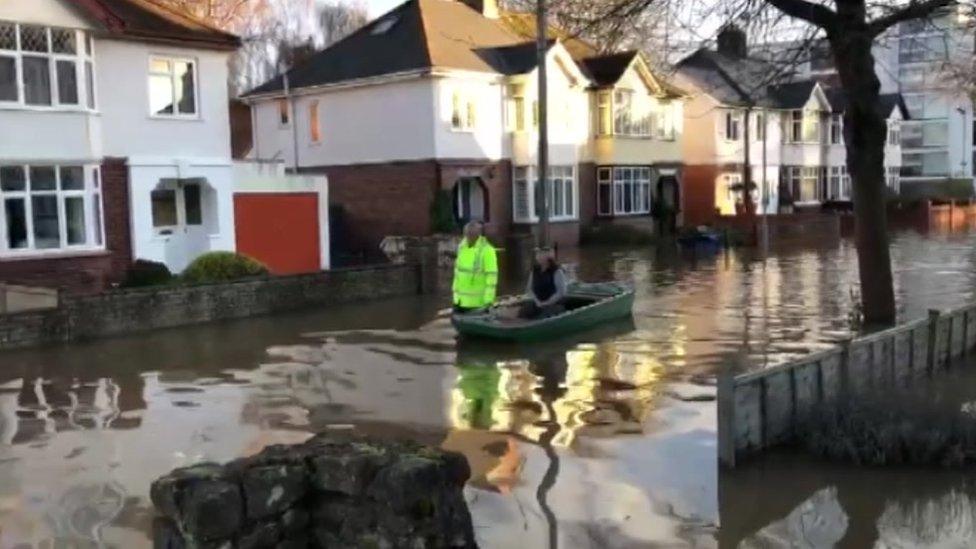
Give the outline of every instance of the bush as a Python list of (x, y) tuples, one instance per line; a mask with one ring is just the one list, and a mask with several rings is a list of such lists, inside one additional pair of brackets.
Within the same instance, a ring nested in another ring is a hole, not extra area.
[(797, 442), (811, 452), (827, 459), (863, 465), (879, 466), (896, 465), (937, 465), (947, 467), (960, 467), (976, 463), (976, 417), (951, 406), (935, 403), (931, 394), (896, 390), (884, 394), (849, 400), (812, 415), (799, 430), (800, 438)]
[(123, 283), (123, 287), (133, 288), (140, 287), (146, 287), (164, 285), (171, 283), (174, 279), (173, 275), (165, 264), (157, 262), (142, 259), (138, 259), (127, 270), (125, 279)]
[(191, 263), (182, 273), (182, 278), (189, 283), (206, 283), (232, 281), (244, 278), (260, 276), (268, 274), (266, 266), (252, 258), (231, 252), (211, 252), (200, 256)]

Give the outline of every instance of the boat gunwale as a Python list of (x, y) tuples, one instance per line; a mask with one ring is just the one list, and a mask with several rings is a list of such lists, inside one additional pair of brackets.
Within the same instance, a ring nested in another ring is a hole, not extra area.
[[(553, 316), (528, 322), (517, 326), (503, 326), (493, 322), (491, 314), (469, 315), (457, 315), (454, 320), (458, 324), (481, 327), (501, 332), (507, 332), (511, 333), (545, 326), (556, 321), (561, 321), (591, 309), (599, 305), (609, 304), (633, 296), (635, 292), (633, 288), (623, 284), (614, 282), (615, 283), (589, 283), (589, 285), (614, 284), (620, 291), (615, 294), (605, 296), (588, 305)], [(515, 297), (507, 301), (516, 302), (519, 298)], [(586, 296), (586, 292), (580, 292), (575, 294)], [(571, 290), (568, 295), (575, 295)], [(463, 333), (463, 329), (458, 330)]]

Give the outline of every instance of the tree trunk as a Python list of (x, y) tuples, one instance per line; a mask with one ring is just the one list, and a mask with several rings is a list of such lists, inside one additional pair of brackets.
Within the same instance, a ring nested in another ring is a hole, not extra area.
[(844, 121), (844, 129), (848, 170), (852, 179), (855, 220), (855, 233), (864, 320), (868, 324), (893, 324), (896, 312), (886, 215), (886, 189), (884, 159), (884, 150), (887, 137), (887, 123), (877, 108), (880, 94), (880, 83), (875, 72), (873, 55), (871, 49), (874, 37), (865, 23), (865, 13), (860, 12), (841, 14), (839, 26), (827, 30), (840, 79), (847, 96), (848, 105)]

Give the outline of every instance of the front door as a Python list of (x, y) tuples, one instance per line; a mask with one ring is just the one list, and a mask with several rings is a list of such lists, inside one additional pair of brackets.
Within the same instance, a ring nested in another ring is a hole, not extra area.
[(472, 220), (487, 221), (485, 193), (480, 178), (474, 177), (466, 177), (458, 180), (454, 188), (454, 207), (456, 220), (462, 225)]
[(163, 262), (174, 272), (182, 271), (193, 259), (209, 250), (209, 238), (205, 216), (205, 190), (202, 180), (163, 180), (151, 194), (153, 223), (154, 232), (163, 245)]
[(674, 234), (676, 231), (676, 222), (680, 204), (679, 197), (678, 182), (676, 176), (666, 175), (658, 178), (658, 199), (661, 205), (659, 219), (660, 229), (663, 234)]

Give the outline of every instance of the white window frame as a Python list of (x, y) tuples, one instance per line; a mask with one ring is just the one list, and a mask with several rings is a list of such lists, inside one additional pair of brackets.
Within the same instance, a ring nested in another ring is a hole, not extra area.
[[(37, 24), (25, 24), (8, 21), (0, 21), (4, 25), (13, 25), (15, 37), (15, 50), (0, 49), (0, 57), (10, 58), (14, 60), (17, 96), (16, 100), (0, 100), (0, 108), (13, 108), (26, 110), (63, 111), (93, 111), (98, 107), (93, 100), (92, 105), (89, 109), (89, 96), (95, 90), (89, 90), (86, 69), (86, 64), (91, 63), (94, 83), (94, 46), (88, 51), (91, 35), (81, 30)], [(39, 57), (49, 59), (48, 65), (51, 99), (50, 105), (27, 104), (26, 99), (26, 84), (24, 80), (23, 57)], [(59, 61), (73, 62), (75, 68), (76, 90), (78, 102), (74, 103), (60, 103), (57, 66)], [(22, 47), (22, 26), (43, 28), (46, 32), (48, 52), (25, 51)], [(75, 37), (75, 53), (55, 53), (53, 46), (53, 34), (55, 30), (72, 32)]]
[[(550, 203), (554, 203), (557, 196), (563, 196), (563, 212), (567, 204), (572, 207), (571, 213), (555, 214), (556, 209), (551, 207), (549, 220), (556, 222), (578, 220), (579, 210), (579, 187), (576, 167), (571, 165), (555, 165), (549, 167), (550, 175), (550, 183), (548, 187)], [(513, 171), (513, 222), (518, 223), (537, 223), (539, 219), (536, 202), (536, 185), (538, 184), (535, 166), (514, 166)], [(526, 206), (527, 212), (519, 212), (518, 205), (522, 201)], [(556, 184), (561, 184), (561, 190), (556, 190)], [(527, 193), (527, 196), (519, 197), (520, 192)], [(566, 194), (567, 186), (571, 192)], [(571, 204), (567, 203), (571, 199)]]
[(836, 145), (844, 144), (843, 131), (843, 115), (839, 113), (831, 113), (830, 118), (830, 123), (829, 144)]
[(722, 121), (721, 131), (723, 139), (727, 142), (739, 142), (742, 138), (742, 117), (740, 112), (730, 109), (726, 109)]
[[(653, 208), (652, 169), (648, 166), (600, 166), (597, 171), (597, 205), (598, 215), (606, 217), (621, 217), (649, 215)], [(604, 205), (600, 204), (601, 187), (610, 187), (609, 197), (611, 206), (608, 210)], [(630, 198), (630, 208), (626, 207), (628, 194)]]
[(451, 113), (449, 122), (452, 131), (459, 132), (471, 132), (475, 131), (477, 124), (477, 104), (470, 94), (461, 90), (455, 89), (450, 94), (451, 99), (450, 108)]
[(613, 90), (612, 97), (612, 108), (613, 116), (612, 125), (613, 135), (622, 137), (651, 138), (653, 133), (651, 114), (640, 115), (637, 111), (635, 104), (637, 94), (634, 90), (627, 88), (618, 88)]
[(851, 179), (847, 171), (847, 166), (842, 164), (828, 167), (828, 198), (840, 200), (850, 200), (852, 196), (851, 191)]
[[(71, 255), (79, 252), (100, 251), (105, 249), (104, 203), (102, 199), (101, 173), (97, 165), (69, 163), (56, 164), (46, 163), (25, 164), (2, 162), (1, 167), (17, 167), (24, 171), (25, 185), (23, 191), (5, 191), (0, 188), (0, 258), (11, 258), (56, 255)], [(55, 196), (58, 218), (59, 246), (51, 248), (38, 248), (35, 241), (33, 206), (32, 196)], [(6, 205), (8, 199), (23, 201), (27, 239), (27, 246), (22, 248), (11, 248), (9, 241)], [(77, 244), (68, 244), (68, 231), (66, 202), (67, 198), (81, 198), (84, 209), (85, 242)], [(32, 190), (31, 171), (32, 168), (50, 167), (55, 169), (55, 190)], [(62, 190), (62, 168), (81, 168), (83, 182), (81, 190)], [(98, 206), (97, 215), (95, 209), (96, 201)]]
[(896, 120), (889, 120), (887, 126), (888, 130), (887, 143), (888, 146), (901, 146), (901, 124)]
[(596, 100), (597, 104), (596, 114), (597, 118), (596, 123), (596, 135), (601, 136), (612, 136), (614, 132), (613, 105), (613, 95), (611, 91), (604, 90), (598, 91)]
[[(146, 80), (147, 104), (150, 118), (165, 120), (188, 120), (192, 121), (201, 119), (200, 75), (198, 58), (160, 54), (153, 54), (148, 57)], [(160, 72), (153, 72), (152, 65), (155, 61), (167, 62), (171, 65), (168, 75), (171, 80), (174, 113), (165, 114), (155, 113), (152, 108), (152, 92), (149, 83), (152, 76), (167, 76)], [(194, 113), (178, 113), (178, 102), (176, 93), (177, 79), (175, 68), (175, 63), (190, 63), (193, 74), (194, 104)]]
[(755, 128), (754, 137), (755, 141), (762, 142), (765, 138), (767, 130), (767, 116), (765, 111), (760, 111), (755, 113)]
[(674, 141), (676, 138), (675, 117), (675, 102), (668, 100), (661, 100), (658, 104), (659, 109), (656, 117), (654, 117), (656, 123), (652, 123), (656, 138), (663, 141)]
[(738, 202), (737, 197), (741, 195), (741, 191), (734, 191), (731, 187), (742, 184), (742, 174), (739, 172), (731, 172), (720, 175), (724, 185), (728, 202), (734, 205)]

